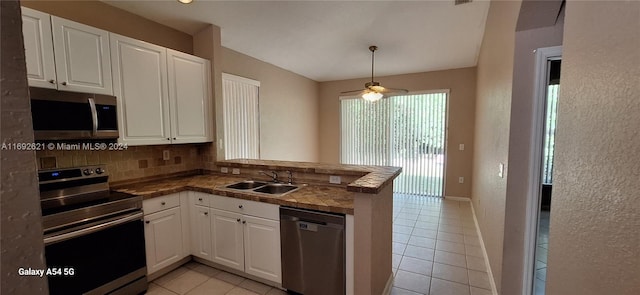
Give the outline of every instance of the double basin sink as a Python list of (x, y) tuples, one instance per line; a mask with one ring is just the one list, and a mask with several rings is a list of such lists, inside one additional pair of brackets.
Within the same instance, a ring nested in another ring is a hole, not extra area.
[(283, 195), (287, 193), (291, 192), (299, 188), (299, 186), (287, 184), (279, 183), (271, 183), (247, 180), (229, 185), (226, 186), (226, 188), (245, 191), (249, 190), (253, 192), (268, 194), (273, 195)]

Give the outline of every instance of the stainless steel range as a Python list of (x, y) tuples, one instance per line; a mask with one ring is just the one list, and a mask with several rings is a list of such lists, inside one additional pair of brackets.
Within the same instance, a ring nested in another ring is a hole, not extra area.
[(147, 288), (142, 198), (137, 196), (109, 191), (108, 172), (105, 165), (89, 166), (39, 171), (39, 182), (44, 232), (45, 254), (50, 294), (139, 294), (145, 292)]

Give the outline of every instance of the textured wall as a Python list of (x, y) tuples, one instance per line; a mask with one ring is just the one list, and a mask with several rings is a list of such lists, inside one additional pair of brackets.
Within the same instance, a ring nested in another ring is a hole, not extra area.
[[(2, 149), (0, 156), (1, 160), (0, 177), (1, 182), (0, 195), (0, 221), (1, 227), (0, 246), (1, 272), (0, 294), (48, 294), (46, 279), (30, 276), (18, 276), (19, 267), (39, 269), (43, 269), (45, 264), (43, 254), (44, 249), (37, 177), (34, 152)], [(0, 86), (1, 92), (0, 139), (3, 144), (33, 142), (33, 132), (26, 76), (26, 68), (22, 38), (22, 30), (19, 1), (0, 1), (1, 27), (0, 34), (1, 46)]]
[[(449, 105), (448, 136), (445, 183), (445, 196), (471, 197), (472, 170), (474, 134), (476, 67), (431, 72), (390, 76), (376, 78), (381, 84), (390, 87), (407, 89), (411, 91), (418, 91), (444, 89), (450, 89)], [(352, 79), (348, 80), (325, 82), (320, 83), (320, 158), (321, 162), (336, 163), (340, 162), (340, 107), (339, 92), (362, 88), (369, 79)], [(457, 182), (459, 176), (465, 177), (465, 181), (462, 185)], [(465, 151), (458, 151), (459, 144), (465, 144)]]
[(507, 165), (506, 178), (498, 178), (498, 171), (499, 163), (507, 163), (509, 139), (509, 129), (513, 72), (513, 64), (516, 22), (521, 3), (517, 1), (492, 1), (490, 7), (477, 68), (477, 90), (473, 171), (472, 201), (486, 248), (494, 279), (499, 290), (502, 274), (503, 241), (505, 226), (506, 181), (509, 174)]
[(23, 6), (81, 23), (126, 36), (188, 53), (192, 53), (193, 49), (191, 36), (187, 34), (166, 26), (96, 0), (70, 1), (49, 0), (21, 1)]
[(303, 161), (319, 161), (319, 135), (318, 83), (302, 76), (229, 49), (223, 47), (222, 72), (228, 73), (260, 81), (260, 151), (261, 159)]
[[(537, 23), (534, 19), (529, 19), (528, 25), (536, 28), (516, 32), (515, 43), (513, 85), (512, 94), (508, 161), (510, 169), (506, 192), (504, 245), (502, 285), (501, 289), (503, 294), (518, 294), (522, 289), (522, 280), (524, 257), (524, 245), (527, 197), (530, 189), (530, 168), (533, 164), (529, 156), (533, 147), (531, 143), (532, 133), (535, 129), (532, 125), (534, 101), (535, 75), (535, 49), (539, 48), (562, 45), (563, 25), (562, 16), (556, 23), (546, 27)], [(518, 18), (532, 14), (540, 16), (539, 22), (552, 18), (555, 22), (560, 7), (557, 0), (556, 11), (546, 9), (552, 2), (530, 1), (524, 2)], [(543, 16), (537, 10), (550, 15)], [(525, 2), (528, 6), (525, 12)]]
[(576, 294), (586, 295), (607, 294), (625, 295), (640, 294), (640, 78), (640, 1), (609, 1), (605, 2), (567, 1), (565, 20), (562, 73), (559, 106), (554, 177), (554, 189), (552, 202), (547, 277), (547, 295)]

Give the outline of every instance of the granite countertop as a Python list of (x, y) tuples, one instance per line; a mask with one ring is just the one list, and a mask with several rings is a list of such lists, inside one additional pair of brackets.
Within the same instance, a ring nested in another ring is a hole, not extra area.
[(129, 184), (112, 186), (112, 190), (141, 196), (147, 199), (188, 190), (243, 199), (293, 207), (345, 214), (354, 214), (353, 205), (355, 193), (348, 191), (343, 187), (323, 185), (303, 185), (297, 190), (281, 196), (253, 192), (249, 190), (237, 190), (225, 188), (224, 186), (248, 179), (244, 177), (240, 177), (217, 174), (206, 174), (202, 175), (182, 176)]
[(227, 167), (243, 167), (258, 168), (272, 170), (288, 170), (298, 172), (325, 174), (331, 174), (361, 176), (359, 179), (347, 185), (347, 191), (373, 194), (377, 194), (385, 187), (391, 184), (396, 177), (401, 173), (402, 167), (382, 166), (348, 165), (342, 164), (333, 164), (306, 162), (283, 161), (269, 160), (241, 159), (234, 159), (232, 160), (218, 161), (215, 165)]

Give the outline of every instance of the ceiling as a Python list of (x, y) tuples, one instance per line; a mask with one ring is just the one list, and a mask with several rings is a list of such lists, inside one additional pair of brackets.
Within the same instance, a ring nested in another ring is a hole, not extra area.
[(476, 66), (489, 6), (489, 0), (475, 0), (470, 3), (454, 6), (454, 0), (430, 1), (212, 1), (196, 0), (187, 6), (174, 0), (135, 1), (131, 0), (109, 0), (104, 2), (190, 34), (194, 34), (211, 23), (220, 27), (223, 46), (317, 81), (326, 81), (368, 77), (371, 70), (369, 45), (377, 45), (375, 76), (383, 76)]

